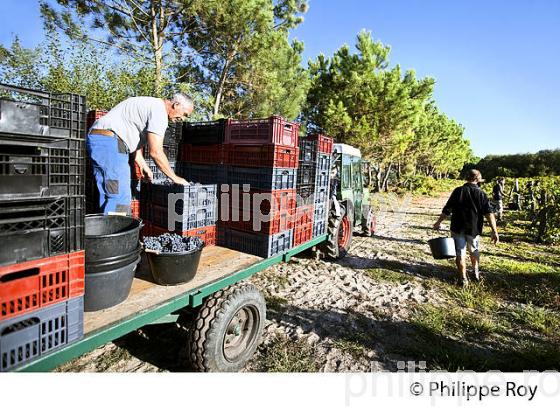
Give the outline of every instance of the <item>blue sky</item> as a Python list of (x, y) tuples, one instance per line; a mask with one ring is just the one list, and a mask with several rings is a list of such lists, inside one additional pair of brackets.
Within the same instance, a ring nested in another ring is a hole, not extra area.
[[(441, 109), (464, 125), (476, 154), (530, 152), (550, 148), (560, 148), (560, 0), (509, 1), (501, 0), (309, 0), (310, 8), (302, 25), (296, 29), (292, 36), (305, 42), (305, 61), (321, 53), (329, 56), (344, 43), (353, 45), (357, 33), (362, 29), (370, 30), (375, 38), (393, 47), (390, 58), (393, 64), (399, 63), (404, 68), (414, 68), (419, 76), (433, 76), (436, 80), (435, 98)], [(0, 43), (9, 44), (14, 33), (18, 34), (26, 46), (36, 45), (43, 37), (37, 2), (33, 0), (1, 0), (0, 5)]]

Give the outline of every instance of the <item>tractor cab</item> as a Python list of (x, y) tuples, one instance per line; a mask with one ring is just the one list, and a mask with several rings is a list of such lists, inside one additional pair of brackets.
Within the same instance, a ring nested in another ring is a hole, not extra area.
[(334, 144), (331, 174), (331, 196), (328, 229), (331, 240), (327, 241), (324, 250), (327, 256), (337, 259), (344, 256), (350, 247), (352, 239), (354, 228), (359, 227), (364, 235), (372, 236), (375, 230), (375, 219), (370, 204), (369, 184), (371, 180), (369, 164), (363, 160), (359, 149), (346, 144)]

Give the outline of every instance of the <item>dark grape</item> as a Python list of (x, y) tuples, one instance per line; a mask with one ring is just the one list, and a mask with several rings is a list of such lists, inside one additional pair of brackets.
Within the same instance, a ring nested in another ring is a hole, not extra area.
[(178, 253), (191, 251), (202, 247), (204, 243), (199, 237), (183, 237), (174, 233), (166, 233), (159, 236), (148, 236), (144, 238), (144, 244), (146, 248), (152, 250), (164, 253)]

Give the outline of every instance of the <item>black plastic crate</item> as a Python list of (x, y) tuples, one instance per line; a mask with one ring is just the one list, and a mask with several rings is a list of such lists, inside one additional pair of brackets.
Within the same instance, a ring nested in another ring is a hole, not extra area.
[(142, 195), (143, 200), (158, 205), (167, 207), (169, 203), (169, 195), (173, 195), (176, 200), (175, 205), (175, 210), (180, 211), (194, 207), (203, 207), (212, 208), (216, 206), (218, 189), (217, 184), (197, 184), (184, 186), (175, 184), (172, 185), (143, 182), (141, 192), (146, 191), (146, 196)]
[(178, 147), (182, 139), (182, 133), (184, 122), (170, 122), (164, 136), (163, 144), (169, 146)]
[(0, 200), (8, 200), (22, 198), (32, 198), (71, 195), (85, 195), (85, 148), (83, 140), (72, 140), (68, 139), (58, 140), (47, 140), (40, 142), (28, 140), (24, 137), (17, 141), (0, 137)]
[(241, 186), (248, 184), (251, 189), (271, 190), (296, 189), (297, 170), (284, 168), (254, 168), (234, 167), (232, 166), (228, 168), (227, 179), (227, 184), (237, 184)]
[(225, 246), (232, 249), (266, 258), (285, 253), (292, 247), (293, 239), (293, 229), (276, 234), (270, 235), (255, 233), (251, 233), (229, 228), (225, 228)]
[[(191, 207), (184, 210), (176, 211), (176, 218), (172, 213), (170, 216), (169, 209), (165, 206), (150, 204), (142, 207), (141, 212), (142, 219), (158, 226), (163, 227), (172, 231), (184, 231), (209, 226), (216, 224), (217, 216), (217, 205), (210, 207), (205, 206)], [(172, 220), (167, 219), (171, 216)]]
[(24, 135), (46, 136), (76, 139), (85, 139), (86, 123), (86, 98), (77, 94), (65, 93), (53, 93), (0, 84), (0, 135), (9, 135), (13, 136)]
[(72, 196), (69, 197), (6, 201), (0, 201), (0, 241), (2, 245), (0, 249), (0, 265), (6, 265), (82, 250), (84, 245), (84, 227), (85, 205), (84, 196)]
[[(167, 174), (166, 176), (157, 165), (154, 160), (147, 158), (145, 160), (147, 164), (150, 168), (153, 174), (153, 180), (166, 180), (168, 179)], [(175, 171), (176, 167), (176, 165), (175, 161), (170, 160), (169, 163), (171, 169)]]
[[(163, 145), (163, 150), (165, 154), (170, 162), (170, 163), (176, 161), (178, 156), (178, 145), (164, 144)], [(143, 148), (143, 155), (146, 160), (150, 160), (153, 161), (149, 153), (149, 148), (147, 144), (145, 144)]]
[(215, 184), (219, 185), (227, 183), (227, 166), (221, 165), (210, 165), (194, 164), (182, 162), (177, 162), (176, 173), (190, 182), (205, 184)]
[(299, 138), (299, 158), (300, 162), (309, 163), (315, 163), (316, 158), (317, 154), (317, 141), (311, 140), (304, 138)]
[(187, 122), (183, 124), (182, 142), (186, 144), (199, 145), (220, 144), (224, 143), (226, 126), (229, 122), (228, 118), (215, 121), (199, 122)]
[(44, 355), (69, 344), (82, 338), (84, 330), (83, 324), (84, 308), (82, 296), (67, 301), (52, 305), (28, 314), (0, 322), (0, 371), (6, 371), (14, 369)]
[(316, 175), (315, 165), (311, 164), (304, 164), (300, 162), (297, 175), (297, 185), (304, 185), (315, 184), (315, 173)]

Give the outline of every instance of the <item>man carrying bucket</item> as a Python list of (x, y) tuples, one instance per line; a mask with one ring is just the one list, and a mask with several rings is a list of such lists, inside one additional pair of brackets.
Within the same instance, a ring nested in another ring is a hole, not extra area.
[(483, 181), (480, 171), (473, 169), (468, 171), (465, 185), (455, 188), (444, 208), (438, 220), (433, 226), (435, 230), (439, 230), (443, 220), (451, 215), (451, 233), (454, 240), (456, 255), (456, 263), (463, 286), (468, 286), (468, 280), (466, 270), (466, 251), (468, 247), (470, 257), (474, 272), (475, 281), (480, 281), (479, 262), (479, 242), (483, 227), (483, 216), (488, 220), (492, 230), (491, 238), (495, 244), (499, 243), (499, 236), (496, 225), (496, 220), (486, 193), (477, 185)]

